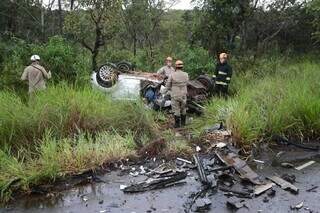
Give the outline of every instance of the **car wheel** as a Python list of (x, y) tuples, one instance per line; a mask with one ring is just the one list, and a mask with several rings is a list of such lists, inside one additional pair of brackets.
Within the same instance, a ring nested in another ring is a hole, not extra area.
[(121, 72), (128, 72), (133, 70), (133, 67), (131, 63), (124, 61), (117, 63), (117, 69)]
[(196, 80), (200, 82), (206, 89), (206, 92), (210, 94), (212, 94), (214, 91), (214, 83), (213, 81), (209, 76), (205, 75), (200, 75)]
[(118, 78), (118, 73), (115, 65), (108, 63), (109, 64), (102, 65), (99, 69), (96, 74), (96, 78), (99, 85), (106, 88), (110, 88), (111, 87), (117, 82)]

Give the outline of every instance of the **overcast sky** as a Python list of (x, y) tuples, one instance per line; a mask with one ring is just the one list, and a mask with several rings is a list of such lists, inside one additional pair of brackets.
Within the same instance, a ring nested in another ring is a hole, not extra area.
[(178, 3), (172, 8), (175, 9), (192, 9), (191, 0), (178, 0)]

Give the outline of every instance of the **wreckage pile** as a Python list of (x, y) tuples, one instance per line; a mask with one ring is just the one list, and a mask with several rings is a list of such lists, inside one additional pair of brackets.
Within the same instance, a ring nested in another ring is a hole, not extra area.
[[(296, 177), (288, 175), (280, 177), (275, 175), (263, 178), (251, 169), (247, 163), (239, 157), (239, 151), (230, 144), (217, 141), (209, 154), (202, 154), (198, 153), (193, 155), (193, 161), (177, 158), (174, 166), (169, 166), (165, 163), (154, 169), (147, 172), (142, 167), (143, 174), (148, 176), (147, 180), (127, 186), (120, 186), (124, 193), (133, 193), (179, 185), (188, 183), (185, 180), (189, 175), (195, 174), (189, 170), (196, 169), (198, 174), (197, 180), (201, 182), (202, 186), (201, 190), (191, 195), (189, 200), (185, 205), (186, 212), (193, 211), (198, 212), (202, 212), (210, 209), (211, 203), (211, 197), (219, 191), (228, 197), (226, 203), (226, 207), (236, 210), (244, 207), (249, 208), (246, 204), (246, 199), (253, 199), (265, 193), (267, 195), (262, 202), (268, 202), (270, 198), (274, 197), (276, 192), (273, 188), (277, 185), (283, 189), (295, 194), (299, 194), (299, 189), (293, 185)], [(302, 208), (303, 204), (299, 203), (291, 208), (295, 209)], [(311, 163), (298, 167), (295, 169), (301, 169)]]

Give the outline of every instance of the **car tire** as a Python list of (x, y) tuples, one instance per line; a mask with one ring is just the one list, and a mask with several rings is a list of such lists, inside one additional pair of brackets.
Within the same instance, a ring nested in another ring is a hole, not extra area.
[(117, 68), (120, 72), (125, 73), (129, 72), (133, 70), (133, 65), (131, 63), (124, 61), (120, 61), (122, 62), (117, 63)]
[(108, 88), (114, 86), (117, 81), (118, 77), (118, 72), (116, 67), (117, 66), (111, 63), (108, 63), (101, 66), (96, 73), (96, 76), (97, 82), (101, 87)]
[(211, 95), (212, 93), (213, 95), (214, 89), (214, 83), (213, 81), (209, 76), (205, 75), (202, 75), (198, 76), (196, 80), (200, 82), (206, 89), (206, 92)]

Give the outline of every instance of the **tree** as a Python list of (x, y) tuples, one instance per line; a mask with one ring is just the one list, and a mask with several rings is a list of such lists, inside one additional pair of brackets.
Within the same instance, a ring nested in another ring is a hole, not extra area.
[(125, 32), (130, 36), (130, 40), (133, 44), (133, 52), (135, 56), (137, 52), (138, 45), (143, 48), (148, 59), (151, 65), (151, 69), (153, 69), (155, 65), (155, 46), (161, 42), (162, 35), (164, 34), (161, 24), (165, 15), (166, 15), (167, 10), (175, 4), (176, 0), (172, 0), (168, 1), (164, 0), (125, 0), (123, 6), (122, 17), (123, 23), (125, 27)]
[(316, 41), (316, 42), (320, 42), (320, 0), (313, 0), (309, 3), (308, 7), (310, 12), (313, 16), (313, 22), (312, 22), (315, 29), (313, 35), (313, 36)]
[[(209, 52), (213, 55), (223, 51), (234, 49), (235, 41), (236, 36), (238, 36), (241, 28), (245, 30), (244, 24), (247, 19), (251, 14), (252, 7), (256, 5), (257, 0), (252, 1), (250, 0), (245, 0), (241, 1), (235, 0), (194, 0), (193, 2), (197, 3), (198, 6), (195, 10), (196, 15), (198, 24), (197, 24), (195, 30), (194, 28), (193, 40), (198, 40), (203, 47), (208, 48)], [(245, 35), (245, 32), (241, 33)]]
[(66, 16), (64, 26), (65, 31), (71, 35), (78, 42), (85, 48), (91, 52), (92, 56), (92, 69), (95, 70), (97, 69), (97, 57), (100, 51), (101, 47), (105, 46), (107, 41), (114, 37), (117, 33), (120, 19), (119, 14), (121, 7), (122, 0), (78, 0), (78, 8), (72, 11)]

